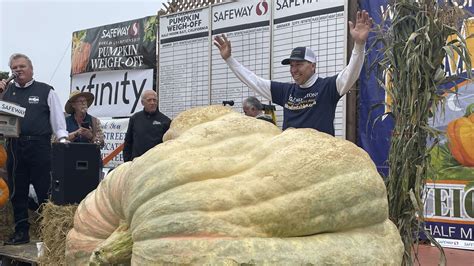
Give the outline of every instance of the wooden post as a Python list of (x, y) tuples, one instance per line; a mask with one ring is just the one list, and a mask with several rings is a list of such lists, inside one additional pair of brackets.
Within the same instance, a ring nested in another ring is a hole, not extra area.
[[(358, 108), (357, 104), (358, 94), (359, 88), (358, 90), (359, 83), (357, 82), (350, 90), (346, 95), (346, 139), (354, 143), (357, 143), (357, 126)], [(348, 20), (354, 22), (358, 8), (358, 1), (348, 1)], [(346, 54), (347, 56), (347, 64), (350, 57), (354, 46), (354, 42), (351, 37), (348, 29), (347, 33), (348, 37), (348, 42)]]

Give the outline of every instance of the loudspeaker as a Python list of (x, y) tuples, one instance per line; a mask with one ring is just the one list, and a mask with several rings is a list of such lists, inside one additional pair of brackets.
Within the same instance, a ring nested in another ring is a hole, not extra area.
[(87, 196), (87, 194), (96, 188), (99, 184), (100, 170), (100, 148), (97, 144), (83, 143), (52, 143), (52, 192), (51, 194), (53, 202), (58, 205), (73, 204), (78, 203)]

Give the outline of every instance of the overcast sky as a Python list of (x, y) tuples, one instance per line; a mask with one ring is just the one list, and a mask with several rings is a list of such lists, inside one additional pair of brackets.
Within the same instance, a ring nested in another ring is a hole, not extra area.
[(34, 72), (34, 78), (39, 81), (48, 83), (53, 86), (60, 97), (63, 107), (67, 100), (70, 86), (71, 48), (72, 33), (75, 31), (154, 15), (163, 7), (162, 2), (169, 2), (165, 0), (54, 0), (47, 1), (42, 0), (0, 0), (0, 71), (9, 71), (8, 62), (9, 56), (13, 53), (19, 52), (28, 55), (33, 62)]

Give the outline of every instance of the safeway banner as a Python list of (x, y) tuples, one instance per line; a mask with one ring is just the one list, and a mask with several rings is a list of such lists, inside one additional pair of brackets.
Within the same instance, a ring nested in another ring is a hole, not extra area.
[(94, 28), (77, 31), (73, 33), (72, 46), (71, 75), (90, 72), (131, 69), (147, 69), (156, 67), (156, 51), (157, 19), (156, 15), (144, 18), (102, 26)]

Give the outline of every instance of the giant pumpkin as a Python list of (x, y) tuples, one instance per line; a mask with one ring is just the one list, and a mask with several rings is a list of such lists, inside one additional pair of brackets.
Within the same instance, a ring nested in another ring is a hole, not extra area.
[(372, 161), (364, 151), (348, 141), (338, 139), (312, 129), (289, 129), (283, 132), (272, 124), (236, 113), (222, 106), (212, 106), (192, 109), (181, 114), (173, 121), (164, 142), (133, 161), (122, 164), (103, 180), (95, 191), (91, 192), (80, 204), (75, 214), (74, 227), (67, 235), (66, 258), (68, 265), (94, 263), (116, 263), (131, 261), (132, 265), (163, 264), (268, 264), (274, 265), (307, 264), (347, 264), (400, 265), (403, 252), (403, 247), (397, 228), (389, 221), (385, 186)]

